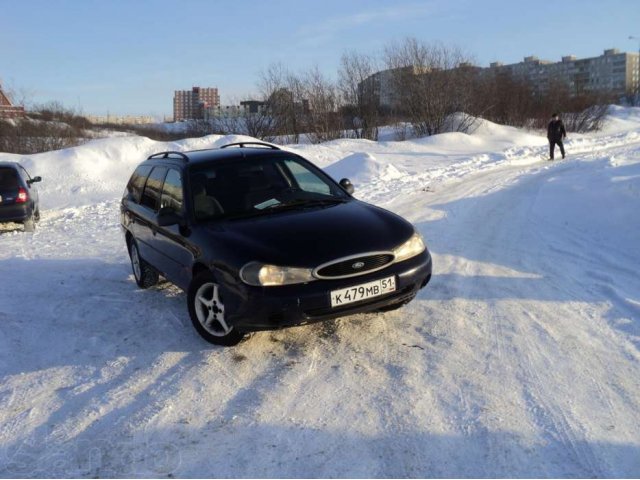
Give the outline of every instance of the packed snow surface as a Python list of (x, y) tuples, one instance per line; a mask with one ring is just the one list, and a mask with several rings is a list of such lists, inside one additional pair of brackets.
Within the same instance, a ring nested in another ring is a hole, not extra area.
[(136, 289), (119, 225), (118, 200), (135, 165), (153, 152), (215, 147), (244, 137), (206, 137), (165, 144), (134, 136), (94, 140), (81, 147), (25, 157), (0, 153), (0, 160), (21, 161), (33, 175), (41, 175), (42, 220), (34, 234), (24, 234), (18, 226), (2, 226), (0, 237), (0, 477), (168, 477), (462, 477), (640, 477), (640, 109), (613, 108), (606, 129), (595, 134), (570, 136), (566, 161), (547, 162), (544, 136), (486, 122), (472, 135), (453, 133), (405, 142), (340, 140), (318, 145), (288, 145), (338, 178), (351, 177), (357, 196), (409, 218), (426, 239), (434, 258), (434, 278), (411, 305), (392, 313), (359, 315), (315, 325), (255, 334), (235, 348), (211, 347), (190, 326), (184, 292), (166, 283), (149, 291)]

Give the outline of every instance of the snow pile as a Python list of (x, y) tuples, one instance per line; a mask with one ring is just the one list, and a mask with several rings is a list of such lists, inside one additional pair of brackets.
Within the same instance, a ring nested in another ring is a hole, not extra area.
[(364, 152), (358, 152), (347, 156), (339, 161), (332, 164), (325, 169), (328, 174), (337, 180), (347, 177), (355, 184), (366, 184), (377, 180), (388, 181), (402, 177), (404, 174), (397, 169), (394, 165), (382, 162), (378, 160), (371, 154)]
[(640, 121), (640, 107), (623, 107), (615, 105), (611, 105), (609, 108), (607, 117), (604, 123), (603, 130), (599, 133), (607, 135), (623, 132), (637, 131), (637, 126)]

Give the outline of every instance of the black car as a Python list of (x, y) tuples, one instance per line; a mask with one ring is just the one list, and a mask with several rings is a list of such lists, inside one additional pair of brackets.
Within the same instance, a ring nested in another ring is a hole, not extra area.
[(0, 162), (0, 223), (14, 222), (17, 223), (23, 223), (25, 231), (34, 231), (35, 227), (35, 223), (39, 218), (40, 214), (39, 207), (39, 198), (37, 190), (33, 184), (41, 181), (41, 177), (37, 176), (32, 178), (20, 164), (12, 162)]
[(409, 302), (430, 279), (432, 270), (431, 257), (421, 237), (410, 223), (390, 212), (352, 198), (353, 186), (346, 178), (337, 183), (321, 170), (300, 156), (268, 144), (241, 143), (226, 145), (220, 149), (183, 152), (164, 152), (152, 155), (137, 167), (128, 184), (121, 205), (121, 220), (136, 282), (142, 289), (156, 284), (160, 274), (187, 292), (189, 314), (196, 329), (209, 343), (235, 345), (249, 331), (273, 329), (325, 320), (360, 312), (393, 310)]

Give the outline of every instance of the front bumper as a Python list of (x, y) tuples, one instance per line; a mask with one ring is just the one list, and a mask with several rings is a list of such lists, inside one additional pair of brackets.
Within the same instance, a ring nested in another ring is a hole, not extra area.
[[(432, 272), (432, 258), (426, 250), (420, 255), (372, 273), (341, 280), (319, 280), (305, 284), (291, 285), (279, 287), (252, 287), (244, 285), (226, 296), (225, 303), (228, 312), (236, 312), (228, 315), (228, 321), (241, 331), (269, 330), (317, 322), (357, 313), (368, 312), (394, 305), (406, 303), (412, 300), (420, 289), (429, 282)], [(391, 276), (396, 276), (396, 291), (387, 294), (338, 307), (331, 307), (330, 298), (330, 291), (358, 285)]]

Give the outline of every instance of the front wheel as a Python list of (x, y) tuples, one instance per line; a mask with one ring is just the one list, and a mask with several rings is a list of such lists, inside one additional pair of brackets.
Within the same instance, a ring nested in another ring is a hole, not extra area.
[(227, 346), (237, 345), (245, 335), (228, 323), (228, 318), (219, 285), (211, 272), (203, 272), (196, 276), (191, 283), (188, 293), (188, 308), (192, 323), (200, 335), (207, 341), (213, 344)]

